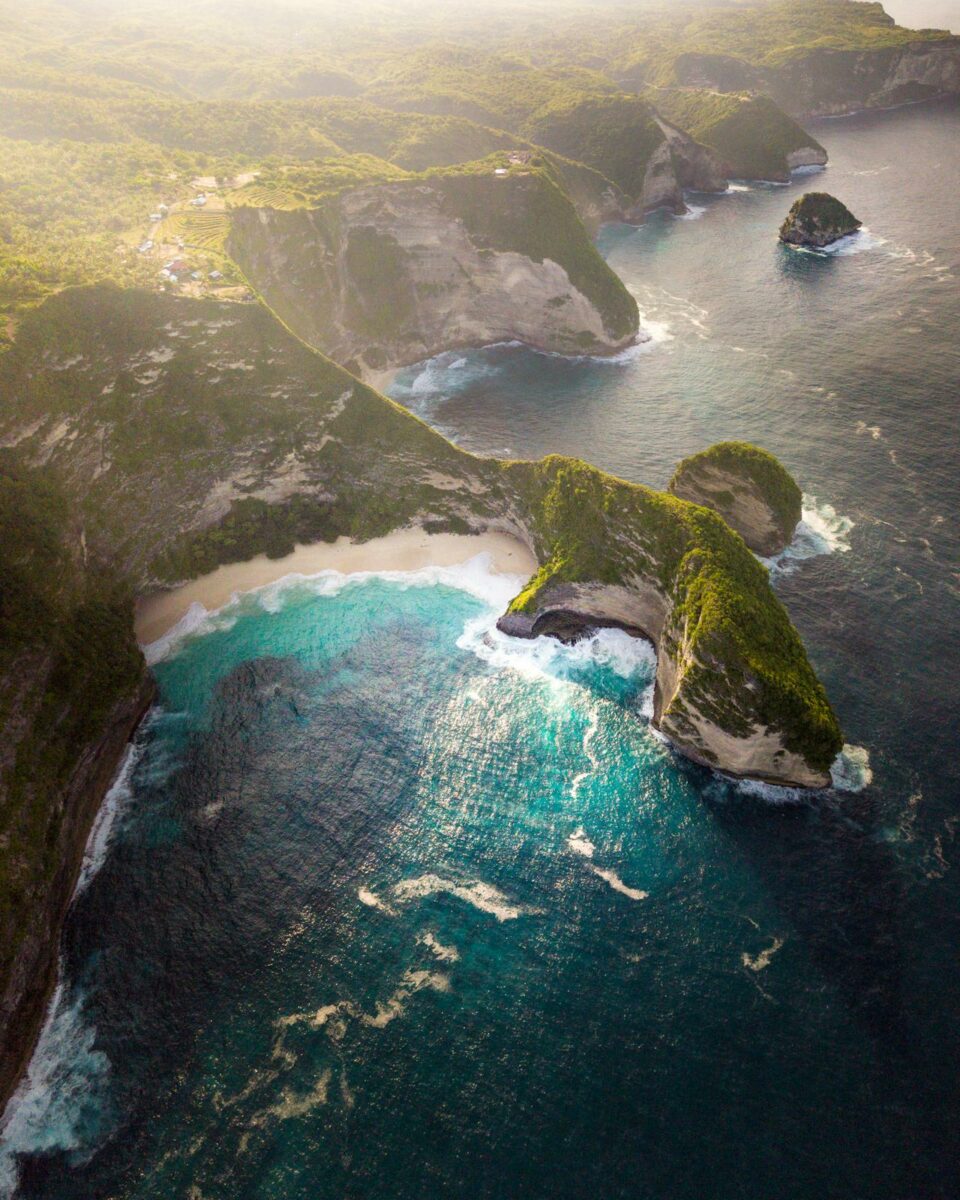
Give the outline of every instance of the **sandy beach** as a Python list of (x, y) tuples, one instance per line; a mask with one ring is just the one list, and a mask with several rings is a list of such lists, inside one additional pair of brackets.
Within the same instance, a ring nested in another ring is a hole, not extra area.
[(298, 546), (289, 556), (272, 560), (261, 554), (249, 561), (223, 566), (180, 587), (146, 597), (138, 603), (135, 620), (136, 637), (143, 646), (155, 641), (169, 631), (197, 601), (212, 612), (229, 602), (234, 595), (260, 588), (291, 574), (311, 575), (330, 569), (346, 574), (370, 571), (414, 571), (430, 566), (451, 566), (461, 564), (482, 553), (490, 555), (495, 572), (526, 577), (536, 572), (538, 564), (523, 543), (505, 533), (491, 532), (476, 536), (428, 533), (421, 529), (407, 528), (360, 544), (343, 537), (334, 542)]

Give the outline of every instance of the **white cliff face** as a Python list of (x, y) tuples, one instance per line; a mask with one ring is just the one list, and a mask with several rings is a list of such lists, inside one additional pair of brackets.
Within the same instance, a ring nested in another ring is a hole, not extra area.
[(792, 171), (800, 167), (811, 166), (825, 166), (829, 158), (825, 150), (808, 145), (787, 154), (786, 158), (788, 170)]
[(730, 472), (715, 464), (698, 462), (672, 481), (668, 490), (682, 499), (712, 509), (720, 514), (731, 528), (738, 532), (753, 551), (763, 556), (769, 556), (781, 552), (792, 538), (795, 527), (785, 528), (756, 484), (741, 473)]
[(940, 95), (960, 92), (960, 37), (939, 40), (911, 42), (903, 46), (871, 51), (818, 51), (777, 73), (771, 73), (765, 84), (771, 92), (789, 111), (811, 115), (836, 115), (863, 109), (881, 108)]
[[(241, 211), (232, 246), (247, 274), (272, 306), (297, 333), (335, 359), (366, 373), (418, 360), (451, 348), (516, 339), (558, 353), (613, 353), (633, 342), (638, 334), (635, 320), (626, 331), (611, 332), (602, 296), (574, 284), (565, 268), (547, 256), (541, 262), (520, 252), (480, 246), (443, 192), (426, 184), (362, 188), (339, 196), (335, 211)], [(513, 180), (504, 178), (494, 195), (508, 206), (514, 201)], [(575, 232), (592, 254), (586, 234), (576, 221)], [(566, 231), (558, 231), (558, 253)], [(600, 291), (606, 285), (600, 266)], [(611, 290), (622, 285), (611, 277)]]
[(724, 727), (703, 712), (694, 691), (684, 685), (695, 673), (697, 661), (689, 652), (683, 630), (668, 623), (658, 649), (658, 662), (654, 700), (654, 725), (686, 756), (702, 764), (736, 775), (763, 780), (780, 785), (818, 788), (830, 786), (829, 772), (815, 771), (803, 757), (786, 749), (779, 732), (752, 718), (752, 714), (736, 712), (737, 696), (732, 692), (725, 700), (728, 727)]

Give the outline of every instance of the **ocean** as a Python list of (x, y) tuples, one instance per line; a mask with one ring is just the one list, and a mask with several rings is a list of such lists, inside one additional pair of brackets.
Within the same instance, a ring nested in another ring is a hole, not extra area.
[[(155, 651), (160, 704), (138, 735), (105, 807), (63, 937), (61, 981), (49, 1020), (0, 1144), (0, 1193), (47, 1200), (536, 1198), (946, 1200), (960, 1193), (960, 922), (958, 714), (960, 710), (960, 342), (960, 107), (955, 101), (815, 124), (832, 164), (785, 186), (738, 184), (722, 197), (690, 196), (690, 215), (602, 230), (601, 249), (637, 297), (650, 341), (614, 362), (552, 358), (514, 345), (445, 355), (399, 373), (391, 394), (472, 451), (512, 455), (575, 454), (628, 478), (663, 486), (679, 458), (725, 437), (752, 439), (782, 457), (805, 490), (805, 525), (773, 577), (836, 707), (851, 748), (830, 792), (802, 796), (724, 780), (675, 756), (649, 726), (652, 648), (613, 630), (575, 646), (510, 642), (492, 627), (513, 586), (483, 562), (416, 573), (286, 580), (248, 596)], [(836, 193), (866, 229), (827, 255), (779, 247), (775, 232), (793, 198), (811, 187)]]

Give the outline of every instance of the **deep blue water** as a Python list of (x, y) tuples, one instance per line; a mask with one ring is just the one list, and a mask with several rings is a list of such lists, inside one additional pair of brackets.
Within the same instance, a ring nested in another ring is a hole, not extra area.
[(473, 450), (519, 454), (576, 453), (629, 478), (663, 484), (678, 458), (722, 437), (750, 437), (782, 456), (803, 485), (822, 554), (795, 558), (776, 581), (836, 705), (850, 742), (868, 749), (873, 783), (780, 805), (676, 759), (652, 734), (643, 713), (653, 666), (646, 648), (613, 631), (572, 650), (488, 636), (508, 588), (479, 567), (406, 580), (329, 578), (254, 595), (177, 646), (157, 666), (162, 706), (142, 734), (111, 802), (118, 812), (67, 922), (62, 987), (0, 1156), (7, 1181), (19, 1167), (22, 1196), (292, 1200), (482, 1197), (946, 1200), (958, 1194), (960, 911), (957, 862), (960, 593), (958, 442), (960, 211), (960, 110), (953, 104), (825, 123), (816, 130), (833, 158), (823, 182), (865, 221), (869, 232), (835, 256), (799, 255), (776, 246), (775, 229), (804, 181), (693, 200), (698, 217), (603, 231), (603, 251), (637, 295), (654, 341), (624, 363), (572, 363), (509, 347), (453, 356), (403, 372), (393, 393)]

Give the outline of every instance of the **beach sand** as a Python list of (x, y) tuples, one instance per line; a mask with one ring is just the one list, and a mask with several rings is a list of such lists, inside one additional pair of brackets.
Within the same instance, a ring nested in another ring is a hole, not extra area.
[(476, 536), (447, 534), (430, 534), (419, 528), (407, 528), (360, 544), (343, 537), (334, 542), (298, 546), (291, 554), (276, 560), (261, 554), (246, 562), (227, 565), (176, 588), (145, 597), (138, 602), (135, 620), (136, 636), (143, 646), (163, 636), (186, 614), (192, 604), (200, 602), (209, 612), (223, 607), (235, 595), (257, 589), (291, 574), (312, 575), (330, 569), (346, 574), (370, 571), (414, 571), (430, 566), (451, 566), (464, 563), (482, 553), (490, 554), (494, 572), (528, 578), (539, 566), (524, 544), (506, 533), (489, 532)]

